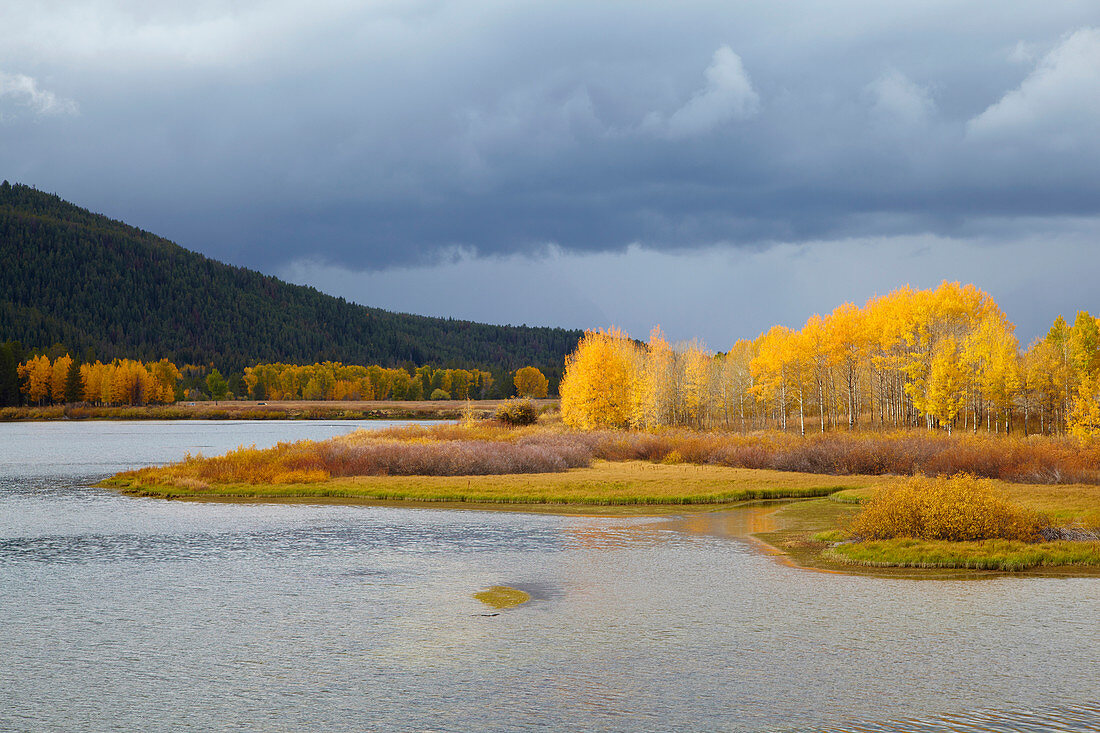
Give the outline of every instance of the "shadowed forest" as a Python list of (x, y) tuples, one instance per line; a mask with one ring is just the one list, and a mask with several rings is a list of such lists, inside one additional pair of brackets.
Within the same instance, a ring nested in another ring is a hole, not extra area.
[(557, 328), (489, 325), (460, 320), (395, 313), (362, 306), (250, 270), (217, 262), (150, 233), (94, 213), (32, 187), (0, 183), (0, 336), (0, 342), (19, 342), (32, 352), (42, 353), (59, 343), (62, 351), (87, 362), (129, 359), (215, 366), (227, 375), (259, 362), (336, 362), (401, 367), (433, 364), (444, 367), (489, 369), (500, 382), (506, 373), (533, 363), (556, 385), (564, 356), (575, 346), (581, 332)]

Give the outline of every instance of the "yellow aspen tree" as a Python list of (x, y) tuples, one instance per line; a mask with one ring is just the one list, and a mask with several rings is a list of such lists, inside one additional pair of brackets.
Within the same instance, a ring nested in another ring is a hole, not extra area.
[(801, 346), (808, 364), (813, 387), (816, 394), (820, 429), (823, 434), (825, 430), (827, 392), (832, 368), (837, 361), (830, 332), (830, 323), (815, 313), (805, 324), (800, 335)]
[[(549, 381), (539, 369), (533, 366), (527, 366), (516, 370), (513, 381), (518, 395), (527, 398), (547, 398)], [(453, 395), (457, 399), (465, 399), (466, 395), (457, 396)]]
[(96, 400), (102, 404), (109, 405), (113, 403), (113, 384), (117, 368), (117, 363), (109, 363), (104, 365), (102, 372), (102, 378), (100, 382), (100, 393)]
[(52, 367), (49, 358), (43, 355), (31, 359), (17, 367), (17, 372), (21, 380), (24, 380), (24, 392), (29, 402), (43, 404), (49, 401), (51, 393)]
[(789, 372), (788, 371), (788, 343), (793, 335), (787, 327), (777, 325), (759, 336), (756, 343), (756, 353), (750, 364), (750, 368), (754, 384), (753, 392), (760, 401), (775, 402), (780, 429), (787, 430)]
[(1045, 339), (1057, 357), (1053, 366), (1052, 377), (1059, 394), (1059, 402), (1056, 413), (1058, 421), (1064, 425), (1069, 414), (1071, 397), (1076, 390), (1075, 376), (1071, 356), (1071, 333), (1069, 325), (1060, 314), (1055, 320)]
[[(1021, 360), (1021, 387), (1018, 399), (1018, 405), (1023, 411), (1023, 431), (1025, 436), (1029, 435), (1031, 415), (1037, 410), (1042, 417), (1043, 409), (1043, 397), (1049, 377), (1040, 367), (1040, 348), (1041, 340), (1035, 340), (1023, 354)], [(1045, 424), (1040, 416), (1040, 433), (1045, 432)]]
[(1071, 435), (1084, 439), (1088, 439), (1100, 437), (1100, 376), (1094, 375), (1086, 375), (1080, 381), (1073, 402), (1068, 422), (1068, 429)]
[(1079, 379), (1096, 374), (1100, 367), (1100, 330), (1098, 330), (1096, 320), (1086, 311), (1078, 311), (1074, 324), (1070, 329), (1068, 344), (1070, 362), (1075, 376)]
[(791, 332), (783, 344), (783, 356), (786, 365), (785, 370), (787, 376), (790, 380), (791, 393), (798, 402), (800, 435), (805, 435), (805, 403), (813, 380), (812, 373), (812, 361), (806, 335), (803, 331)]
[(580, 340), (576, 350), (566, 358), (565, 370), (560, 389), (562, 418), (567, 426), (585, 429), (612, 427), (626, 427), (630, 423), (631, 408), (633, 345), (626, 334), (615, 328), (608, 331), (587, 331)]
[(845, 409), (849, 431), (855, 428), (861, 407), (861, 377), (869, 350), (869, 338), (867, 333), (865, 312), (851, 303), (845, 303), (835, 309), (828, 318), (828, 337), (839, 375), (839, 381), (844, 391)]
[(112, 364), (110, 390), (108, 402), (115, 405), (136, 404), (135, 395), (138, 389), (136, 373), (129, 360), (116, 360)]
[[(967, 369), (970, 383), (977, 393), (977, 413), (975, 417), (975, 428), (981, 415), (984, 415), (987, 431), (999, 430), (1001, 416), (1015, 399), (1015, 393), (1019, 387), (1018, 344), (1012, 332), (1014, 328), (999, 311), (990, 309), (984, 313), (974, 329), (969, 333), (963, 346), (963, 362)], [(997, 425), (993, 425), (996, 417)]]
[(949, 335), (939, 344), (930, 369), (926, 407), (927, 413), (950, 433), (954, 423), (964, 404), (965, 398), (965, 374), (960, 361), (958, 345), (954, 337)]
[(1022, 369), (1017, 341), (1011, 331), (1011, 323), (1008, 329), (1001, 331), (1002, 339), (993, 351), (988, 373), (987, 388), (991, 403), (996, 411), (996, 428), (999, 432), (1002, 423), (1006, 434), (1011, 432), (1013, 408), (1017, 400), (1022, 384)]
[(66, 354), (57, 358), (53, 363), (51, 369), (50, 394), (52, 402), (59, 403), (65, 401), (65, 390), (68, 374), (73, 362), (72, 357)]
[(915, 296), (912, 289), (907, 286), (881, 297), (870, 300), (867, 306), (870, 331), (875, 334), (871, 359), (871, 365), (875, 372), (876, 389), (878, 394), (879, 422), (891, 421), (897, 426), (903, 419), (905, 372), (910, 360), (909, 346)]
[[(466, 370), (456, 369), (451, 371), (451, 386), (449, 391), (453, 400), (464, 400), (468, 398), (470, 381), (469, 374)], [(546, 392), (542, 392), (542, 396), (546, 397)], [(535, 392), (540, 392), (541, 390), (535, 388)], [(547, 382), (547, 391), (548, 389), (548, 380)]]
[(753, 358), (753, 343), (743, 339), (737, 341), (733, 346), (721, 359), (722, 379), (727, 428), (735, 415), (741, 430), (745, 430), (747, 424), (755, 415), (753, 399), (751, 393), (753, 385), (750, 365)]
[(175, 403), (175, 392), (178, 381), (182, 376), (180, 371), (175, 364), (165, 359), (161, 360), (147, 366), (152, 378), (150, 401), (166, 404)]
[(92, 364), (85, 363), (81, 367), (81, 373), (83, 388), (83, 393), (82, 397), (84, 401), (96, 404), (102, 403), (103, 386), (103, 382), (105, 378), (105, 367), (99, 360)]
[(710, 404), (713, 398), (712, 392), (713, 356), (698, 343), (693, 341), (685, 349), (682, 355), (684, 374), (682, 382), (683, 388), (683, 396), (682, 400), (685, 422), (700, 428), (705, 427), (709, 416)]
[(651, 332), (649, 341), (645, 349), (636, 349), (633, 370), (635, 377), (631, 397), (631, 425), (645, 429), (652, 429), (660, 426), (674, 424), (675, 418), (676, 356), (657, 325)]

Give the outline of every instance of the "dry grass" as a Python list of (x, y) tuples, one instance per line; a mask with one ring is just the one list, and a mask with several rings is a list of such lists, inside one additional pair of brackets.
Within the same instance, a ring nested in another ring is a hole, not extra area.
[[(1100, 486), (1092, 484), (1026, 484), (999, 482), (994, 485), (1004, 499), (1026, 509), (1043, 514), (1057, 525), (1077, 524), (1086, 527), (1100, 527)], [(847, 489), (831, 496), (832, 500), (844, 503), (861, 503), (869, 499), (874, 493), (874, 488)]]
[[(509, 487), (518, 491), (510, 500), (529, 495), (510, 484), (506, 475), (540, 475), (538, 482), (523, 478), (521, 483), (562, 488), (545, 476), (592, 467), (600, 460), (616, 463), (639, 461), (694, 469), (676, 477), (703, 476), (708, 468), (754, 469), (775, 485), (799, 485), (792, 474), (788, 481), (775, 473), (862, 476), (858, 480), (816, 481), (817, 486), (865, 488), (873, 482), (865, 476), (880, 474), (889, 466), (910, 470), (929, 466), (929, 462), (911, 460), (902, 466), (899, 456), (908, 450), (920, 456), (936, 455), (940, 466), (974, 462), (947, 455), (957, 445), (961, 456), (971, 456), (979, 443), (1007, 455), (1034, 452), (1050, 464), (1061, 464), (1057, 477), (1086, 474), (1090, 469), (1077, 465), (1094, 450), (1075, 441), (972, 438), (903, 433), (888, 436), (845, 434), (803, 439), (774, 432), (748, 435), (686, 431), (651, 433), (624, 431), (570, 432), (557, 423), (514, 428), (490, 420), (465, 424), (403, 426), (379, 431), (363, 431), (321, 442), (282, 443), (271, 449), (240, 448), (220, 457), (190, 456), (180, 463), (121, 475), (123, 482), (150, 492), (159, 487), (187, 487), (194, 491), (230, 486), (295, 485), (300, 496), (305, 484), (327, 484), (356, 477), (420, 477), (499, 476), (499, 481), (478, 480), (478, 486)], [(1052, 483), (1049, 487), (1019, 487), (1023, 505), (1050, 512), (1054, 521), (1082, 520), (1089, 524), (1100, 511), (1100, 489), (1093, 487), (1082, 493)], [(586, 493), (603, 502), (606, 492), (591, 484), (579, 492), (568, 490), (565, 497), (573, 502)], [(412, 491), (407, 498), (432, 498), (437, 490), (452, 495), (462, 493), (451, 486)], [(872, 454), (875, 447), (888, 446), (887, 459), (853, 458)], [(715, 493), (679, 487), (673, 494), (694, 497)], [(1018, 480), (1026, 474), (1051, 479), (1055, 472), (1008, 472)], [(643, 494), (663, 503), (669, 496), (646, 487)], [(839, 495), (859, 500), (870, 493), (846, 491)], [(385, 486), (405, 497), (409, 486)], [(1019, 464), (991, 461), (986, 466), (991, 474), (993, 467)], [(861, 466), (872, 470), (862, 473), (839, 470)], [(536, 502), (546, 501), (546, 493), (536, 494)]]
[(105, 483), (128, 494), (166, 498), (272, 500), (287, 499), (336, 499), (352, 501), (415, 501), (487, 504), (544, 504), (606, 506), (717, 505), (759, 499), (821, 497), (844, 488), (865, 487), (883, 481), (878, 477), (828, 477), (816, 475), (710, 466), (654, 464), (640, 461), (616, 462), (594, 461), (592, 466), (554, 473), (483, 476), (365, 476), (337, 478), (322, 482), (280, 483), (231, 483), (221, 484), (183, 483), (173, 476), (160, 477), (149, 469), (121, 474)]
[(961, 473), (1013, 482), (1050, 484), (1069, 483), (1100, 484), (1100, 441), (1083, 441), (1073, 438), (1032, 437), (1028, 438), (964, 434), (949, 435), (915, 430), (890, 433), (831, 433), (800, 436), (780, 432), (736, 433), (672, 430), (661, 432), (604, 431), (588, 434), (598, 437), (597, 456), (610, 459), (664, 460), (671, 454), (685, 462), (839, 475), (910, 475), (949, 476)]

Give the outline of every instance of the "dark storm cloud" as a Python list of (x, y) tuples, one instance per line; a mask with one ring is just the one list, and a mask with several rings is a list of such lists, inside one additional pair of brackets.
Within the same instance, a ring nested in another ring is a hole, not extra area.
[(359, 270), (433, 261), (459, 253), (541, 253), (550, 244), (569, 252), (621, 251), (633, 243), (657, 250), (918, 234), (988, 238), (1043, 219), (1100, 215), (1100, 31), (1100, 12), (1092, 2), (998, 3), (995, 18), (988, 3), (836, 2), (791, 5), (707, 3), (554, 3), (537, 6), (482, 2), (360, 3), (155, 4), (118, 2), (11, 5), (0, 39), (0, 175), (44, 187), (223, 259), (267, 269), (304, 256)]

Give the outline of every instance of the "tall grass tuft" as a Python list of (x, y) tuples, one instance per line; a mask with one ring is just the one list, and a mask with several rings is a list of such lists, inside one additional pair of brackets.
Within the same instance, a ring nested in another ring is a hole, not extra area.
[(495, 414), (496, 419), (513, 426), (534, 424), (538, 420), (539, 414), (538, 407), (529, 399), (522, 399), (516, 398), (507, 400), (500, 405)]

